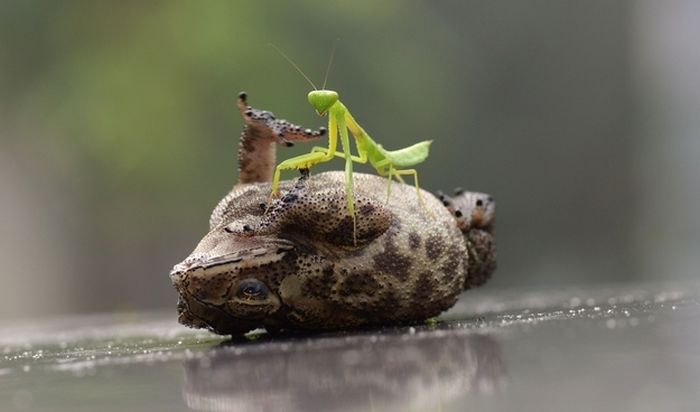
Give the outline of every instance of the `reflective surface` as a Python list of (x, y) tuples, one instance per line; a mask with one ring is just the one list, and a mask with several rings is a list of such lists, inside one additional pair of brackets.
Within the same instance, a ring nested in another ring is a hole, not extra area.
[(631, 410), (693, 410), (700, 402), (700, 331), (700, 284), (681, 284), (634, 287), (619, 286), (580, 290), (470, 292), (435, 325), (313, 336), (272, 337), (256, 333), (249, 339), (231, 342), (205, 332), (188, 330), (174, 323), (175, 311), (158, 314), (85, 316), (38, 322), (0, 325), (0, 410), (64, 411), (98, 410), (307, 411), (444, 411), (479, 410)]

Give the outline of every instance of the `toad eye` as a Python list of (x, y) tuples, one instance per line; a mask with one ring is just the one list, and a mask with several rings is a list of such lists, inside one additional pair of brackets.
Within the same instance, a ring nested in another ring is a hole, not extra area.
[(241, 299), (262, 299), (266, 298), (268, 294), (268, 290), (265, 284), (255, 279), (244, 279), (239, 285), (237, 291), (236, 296)]

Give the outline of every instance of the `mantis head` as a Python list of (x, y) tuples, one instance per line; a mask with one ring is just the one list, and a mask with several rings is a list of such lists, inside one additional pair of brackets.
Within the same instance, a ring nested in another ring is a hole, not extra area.
[(314, 90), (308, 93), (308, 99), (309, 103), (313, 106), (319, 115), (325, 115), (331, 107), (339, 100), (339, 96), (337, 92), (330, 90)]

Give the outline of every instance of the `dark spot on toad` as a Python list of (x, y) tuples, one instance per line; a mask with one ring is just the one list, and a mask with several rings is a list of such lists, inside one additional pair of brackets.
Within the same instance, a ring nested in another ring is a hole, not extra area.
[(359, 212), (360, 214), (365, 216), (370, 214), (375, 210), (375, 206), (374, 205), (370, 203), (365, 203), (367, 204), (363, 204), (359, 209)]
[(385, 311), (390, 308), (397, 309), (401, 307), (401, 301), (397, 296), (396, 292), (391, 290), (387, 290), (380, 299), (380, 307), (383, 307)]
[[(327, 240), (333, 243), (341, 245), (353, 245), (353, 232), (354, 228), (353, 224), (353, 220), (351, 216), (346, 216), (327, 234)], [(359, 242), (361, 240), (360, 233), (357, 233), (357, 238)]]
[(415, 302), (419, 303), (423, 303), (432, 300), (432, 298), (435, 294), (437, 285), (435, 280), (430, 271), (425, 271), (420, 274), (415, 285), (413, 293), (413, 297)]
[(406, 281), (409, 277), (412, 264), (411, 258), (403, 255), (399, 253), (394, 243), (387, 241), (385, 244), (385, 248), (384, 252), (380, 253), (373, 257), (376, 270), (392, 275), (401, 281)]
[(331, 283), (335, 281), (335, 274), (334, 265), (331, 264), (324, 267), (322, 273), (323, 274), (322, 279), (324, 282)]
[(436, 235), (430, 235), (425, 243), (426, 254), (429, 259), (436, 259), (441, 255), (445, 248), (445, 244), (443, 240), (440, 236)]
[(308, 278), (304, 283), (302, 287), (302, 293), (304, 296), (321, 298), (322, 299), (326, 299), (330, 297), (333, 284), (333, 275), (332, 268), (331, 266), (330, 277), (325, 270), (321, 275)]
[(294, 193), (288, 193), (284, 195), (281, 200), (284, 203), (291, 203), (297, 200), (298, 199), (298, 195)]
[(379, 290), (380, 285), (371, 272), (367, 271), (357, 273), (353, 273), (346, 277), (339, 289), (339, 293), (344, 296), (357, 295), (363, 295), (372, 296)]
[(446, 274), (455, 274), (459, 270), (460, 264), (468, 265), (469, 258), (469, 254), (462, 254), (458, 247), (453, 247), (449, 249), (447, 254), (447, 258), (444, 262), (439, 268), (439, 271)]
[(414, 250), (420, 247), (421, 239), (420, 235), (418, 233), (414, 232), (410, 232), (409, 235), (409, 247)]
[(391, 223), (392, 235), (398, 234), (402, 227), (401, 219), (400, 221), (398, 218), (393, 218)]

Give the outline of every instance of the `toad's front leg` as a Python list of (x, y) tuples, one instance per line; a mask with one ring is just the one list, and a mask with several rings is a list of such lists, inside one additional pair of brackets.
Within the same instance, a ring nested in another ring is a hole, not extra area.
[(240, 138), (238, 154), (239, 175), (237, 184), (271, 182), (276, 161), (275, 142), (288, 147), (299, 141), (307, 141), (319, 138), (326, 133), (326, 129), (322, 127), (317, 130), (302, 127), (284, 120), (276, 119), (272, 112), (256, 109), (248, 105), (246, 92), (241, 92), (238, 97), (237, 105), (245, 124), (243, 131)]

